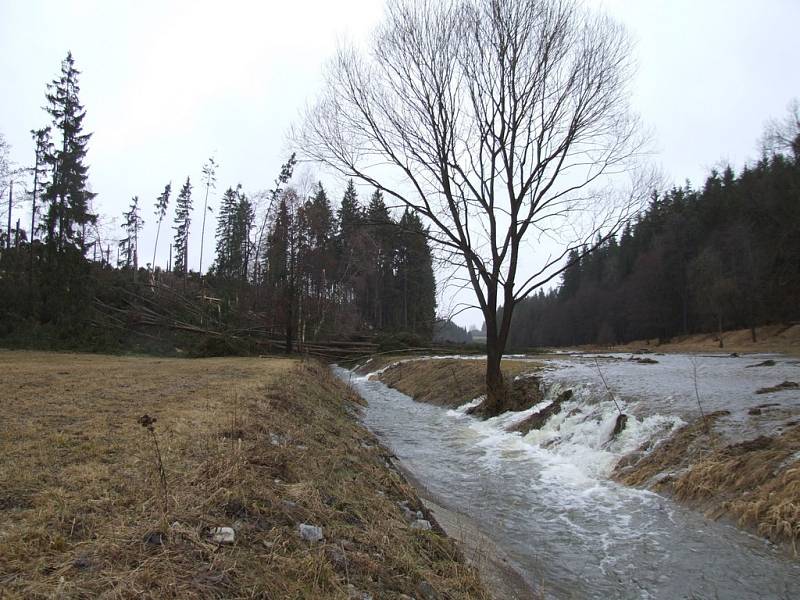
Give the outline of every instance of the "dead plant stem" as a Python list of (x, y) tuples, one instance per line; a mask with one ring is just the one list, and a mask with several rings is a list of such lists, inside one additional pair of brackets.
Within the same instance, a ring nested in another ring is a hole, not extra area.
[(613, 402), (620, 415), (623, 414), (619, 405), (613, 393), (608, 384), (600, 367), (597, 357), (595, 357), (595, 364), (601, 379), (607, 392), (609, 396)]

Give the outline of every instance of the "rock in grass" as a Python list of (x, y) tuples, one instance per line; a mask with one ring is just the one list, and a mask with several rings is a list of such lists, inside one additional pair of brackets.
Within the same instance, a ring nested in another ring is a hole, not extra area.
[(421, 581), (417, 586), (416, 591), (420, 598), (424, 600), (438, 600), (439, 596), (431, 585), (425, 581)]
[(233, 528), (229, 527), (217, 527), (215, 528), (211, 528), (209, 532), (209, 537), (213, 543), (222, 544), (233, 544), (235, 540), (235, 533)]
[(164, 545), (164, 534), (159, 531), (150, 531), (145, 534), (143, 538), (143, 542), (148, 545)]
[(353, 584), (348, 584), (347, 587), (349, 600), (373, 600), (372, 595), (366, 592), (362, 592), (357, 589)]
[(423, 519), (417, 519), (411, 523), (411, 529), (423, 530), (427, 531), (432, 529), (431, 523), (427, 520)]
[(304, 523), (299, 524), (299, 532), (302, 539), (311, 543), (321, 541), (324, 539), (322, 528)]
[(406, 520), (410, 522), (414, 520), (416, 516), (414, 512), (408, 506), (408, 501), (401, 502), (397, 502), (400, 507)]

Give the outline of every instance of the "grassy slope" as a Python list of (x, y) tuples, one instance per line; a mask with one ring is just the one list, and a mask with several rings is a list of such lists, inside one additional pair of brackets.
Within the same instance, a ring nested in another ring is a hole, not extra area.
[(800, 535), (800, 464), (797, 459), (800, 448), (800, 424), (790, 424), (772, 437), (763, 436), (742, 443), (728, 444), (714, 432), (713, 424), (722, 413), (708, 414), (709, 432), (701, 418), (683, 427), (647, 454), (627, 456), (615, 469), (614, 478), (627, 485), (646, 486), (659, 492), (670, 494), (678, 500), (704, 510), (712, 518), (727, 517), (773, 541), (790, 543), (796, 553)]
[[(384, 383), (419, 401), (446, 406), (456, 407), (472, 400), (485, 393), (485, 360), (442, 359), (428, 360), (423, 359), (406, 361), (385, 370), (378, 378)], [(517, 375), (536, 371), (540, 365), (531, 362), (507, 360), (502, 363), (504, 377), (510, 381)]]
[(717, 333), (696, 334), (685, 336), (676, 336), (668, 342), (659, 345), (657, 340), (641, 340), (628, 343), (624, 345), (611, 347), (595, 345), (585, 347), (585, 349), (598, 349), (625, 352), (645, 348), (661, 352), (728, 352), (751, 353), (783, 353), (795, 356), (800, 356), (800, 324), (762, 326), (757, 328), (757, 341), (753, 343), (750, 329), (727, 331), (723, 332), (724, 347), (720, 350), (718, 337)]
[[(420, 595), (417, 587), (425, 581), (444, 598), (488, 598), (474, 570), (464, 565), (452, 541), (434, 532), (411, 530), (396, 502), (409, 499), (415, 509), (419, 503), (411, 486), (386, 464), (386, 454), (352, 416), (358, 398), (320, 366), (279, 359), (225, 359), (187, 360), (15, 352), (0, 352), (0, 385), (4, 389), (0, 479), (0, 596), (13, 598), (78, 597), (131, 598), (223, 597), (228, 598), (349, 598), (348, 583), (378, 599)], [(166, 472), (167, 496), (165, 508), (151, 435), (136, 422), (143, 413), (159, 418), (155, 426)], [(231, 526), (237, 530), (235, 545), (218, 547), (207, 539), (208, 527)], [(326, 540), (312, 545), (299, 538), (298, 523), (322, 525)]]

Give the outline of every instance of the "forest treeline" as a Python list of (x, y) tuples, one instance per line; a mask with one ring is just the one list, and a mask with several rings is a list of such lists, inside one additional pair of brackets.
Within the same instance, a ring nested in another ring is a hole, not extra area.
[[(16, 194), (0, 189), (10, 207), (0, 240), (0, 337), (6, 344), (105, 350), (126, 349), (169, 351), (194, 344), (202, 352), (257, 351), (250, 339), (280, 340), (278, 347), (290, 351), (319, 340), (362, 340), (384, 334), (413, 346), (432, 340), (469, 343), (472, 336), (449, 321), (436, 323), (436, 286), (427, 229), (413, 210), (395, 216), (378, 189), (363, 202), (351, 179), (340, 201), (334, 204), (322, 183), (300, 189), (293, 184), (294, 156), (281, 167), (272, 189), (250, 195), (239, 184), (217, 193), (215, 159), (205, 163), (200, 181), (168, 182), (156, 198), (133, 198), (122, 215), (122, 232), (112, 240), (100, 233), (95, 194), (90, 191), (86, 157), (91, 134), (83, 132), (85, 110), (79, 99), (79, 72), (70, 53), (47, 88), (45, 109), (51, 124), (31, 131), (33, 165), (11, 170), (6, 146), (0, 142), (0, 188), (15, 184)], [(653, 196), (647, 210), (594, 251), (573, 250), (559, 288), (528, 297), (515, 309), (509, 342), (511, 348), (619, 342), (745, 327), (800, 320), (800, 117), (795, 113), (776, 137), (782, 143), (736, 174), (731, 167), (711, 174), (699, 190), (687, 184)], [(205, 230), (210, 200), (216, 208), (215, 248), (208, 250), (208, 267), (203, 269)], [(200, 269), (190, 270), (188, 247), (199, 233), (201, 241)], [(153, 248), (144, 248), (140, 242), (145, 227), (156, 233)], [(170, 245), (167, 265), (156, 265), (160, 245)]]
[(766, 152), (756, 164), (746, 166), (737, 174), (729, 167), (720, 172), (713, 170), (699, 190), (687, 184), (662, 194), (654, 194), (646, 210), (617, 237), (612, 237), (595, 252), (584, 257), (577, 249), (569, 257), (572, 266), (564, 272), (560, 288), (532, 296), (516, 308), (509, 345), (515, 348), (596, 343), (609, 344), (656, 338), (664, 340), (683, 334), (750, 328), (754, 339), (756, 325), (800, 321), (800, 123), (793, 123), (794, 136), (774, 152)]
[[(216, 161), (206, 162), (198, 191), (189, 177), (174, 192), (170, 181), (158, 197), (145, 201), (135, 195), (122, 215), (122, 232), (113, 243), (101, 235), (94, 206), (95, 195), (89, 191), (86, 157), (91, 134), (83, 133), (84, 108), (79, 99), (79, 72), (70, 53), (62, 63), (61, 73), (48, 86), (46, 110), (52, 120), (49, 126), (32, 131), (35, 165), (14, 171), (18, 203), (9, 205), (8, 222), (0, 238), (0, 338), (11, 344), (108, 350), (129, 348), (162, 350), (187, 343), (186, 335), (209, 332), (219, 353), (231, 350), (231, 339), (247, 348), (249, 339), (278, 339), (286, 351), (301, 349), (306, 341), (371, 337), (384, 332), (417, 344), (430, 340), (434, 328), (436, 288), (427, 231), (417, 215), (406, 210), (396, 219), (378, 189), (363, 203), (351, 179), (337, 211), (321, 182), (304, 194), (290, 184), (295, 164), (294, 155), (283, 165), (272, 189), (259, 195), (259, 203), (253, 202), (240, 185), (228, 187), (218, 201), (213, 262), (205, 272), (201, 269), (190, 271), (188, 257), (189, 237), (204, 233), (209, 200), (216, 201)], [(159, 247), (171, 224), (172, 236), (166, 269), (155, 265)], [(154, 247), (145, 249), (140, 242), (145, 226), (156, 231)], [(10, 218), (23, 197), (28, 224)], [(203, 199), (201, 218), (193, 219)]]

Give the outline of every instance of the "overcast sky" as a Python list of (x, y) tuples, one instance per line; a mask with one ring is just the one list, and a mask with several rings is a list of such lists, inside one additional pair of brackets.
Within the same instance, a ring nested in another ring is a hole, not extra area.
[[(216, 199), (226, 187), (241, 183), (248, 192), (268, 188), (290, 151), (284, 135), (306, 102), (313, 100), (322, 83), (322, 68), (341, 39), (364, 40), (383, 14), (380, 0), (213, 1), (0, 0), (0, 130), (12, 147), (12, 159), (29, 165), (33, 152), (29, 130), (49, 124), (44, 105), (45, 84), (56, 76), (67, 50), (72, 51), (81, 75), (81, 99), (88, 110), (84, 128), (94, 134), (89, 147), (90, 183), (98, 194), (96, 210), (116, 220), (135, 194), (142, 199), (146, 224), (142, 247), (151, 247), (154, 234), (151, 204), (169, 180), (176, 189), (188, 175), (196, 185), (195, 205), (202, 202), (199, 186), (202, 164), (212, 153), (220, 164)], [(633, 107), (655, 134), (656, 158), (671, 183), (701, 182), (709, 169), (727, 161), (737, 168), (758, 156), (758, 140), (767, 119), (782, 116), (790, 99), (800, 96), (800, 45), (797, 41), (800, 6), (799, 0), (597, 0), (598, 4), (626, 25), (637, 43), (638, 76), (633, 83)], [(190, 267), (198, 268), (200, 213), (197, 209), (190, 239)], [(339, 199), (345, 183), (323, 176), (332, 198)], [(214, 223), (207, 225), (205, 266), (210, 265)], [(478, 323), (481, 319), (475, 310), (458, 317), (461, 324)], [(158, 262), (166, 262), (167, 241), (163, 243)]]

